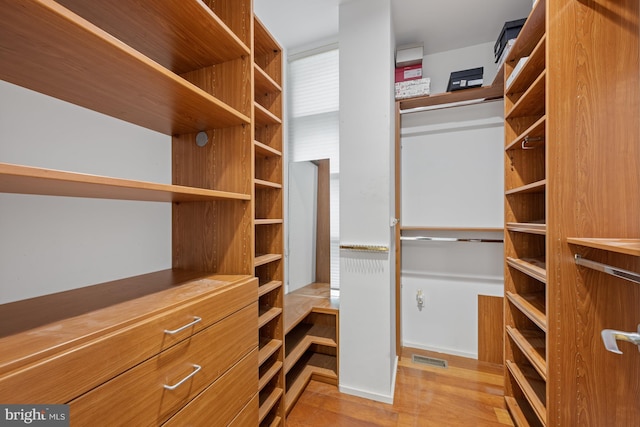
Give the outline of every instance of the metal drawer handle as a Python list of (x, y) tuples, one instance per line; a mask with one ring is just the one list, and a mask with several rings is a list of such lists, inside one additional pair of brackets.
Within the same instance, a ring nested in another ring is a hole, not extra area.
[(194, 320), (191, 322), (177, 329), (171, 330), (164, 329), (164, 333), (172, 335), (178, 333), (195, 325), (201, 321), (202, 321), (202, 318), (195, 316), (194, 315)]
[(193, 368), (194, 366), (194, 371), (192, 372), (177, 383), (174, 385), (166, 385), (166, 383), (163, 387), (168, 390), (174, 390), (191, 378), (198, 372), (203, 368), (199, 365), (195, 365), (194, 363)]
[(638, 329), (637, 333), (619, 331), (617, 330), (605, 329), (601, 331), (601, 335), (605, 346), (608, 351), (619, 354), (622, 354), (617, 345), (617, 341), (624, 341), (629, 342), (637, 346), (640, 352), (640, 325), (638, 325)]

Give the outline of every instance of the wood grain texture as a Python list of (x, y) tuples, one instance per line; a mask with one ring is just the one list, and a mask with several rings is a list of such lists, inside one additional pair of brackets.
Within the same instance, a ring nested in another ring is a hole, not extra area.
[[(38, 315), (38, 311), (59, 310), (63, 315), (50, 315), (46, 317), (47, 323), (24, 332), (4, 337), (0, 340), (3, 350), (1, 355), (0, 398), (5, 403), (25, 401), (63, 403), (113, 377), (133, 365), (171, 346), (254, 301), (256, 295), (250, 290), (256, 286), (255, 280), (225, 276), (216, 276), (158, 290), (153, 275), (136, 281), (118, 281), (106, 285), (70, 291), (50, 298), (46, 296), (17, 303), (8, 308), (7, 313), (18, 312), (23, 316)], [(192, 328), (174, 336), (166, 336), (163, 330), (176, 328), (189, 323), (198, 315), (204, 319)], [(130, 298), (120, 302), (113, 292), (127, 286), (138, 286), (125, 294)], [(84, 302), (95, 308), (82, 315), (75, 308)], [(149, 281), (152, 292), (135, 295), (145, 282)], [(100, 305), (102, 299), (114, 303), (107, 306)], [(55, 310), (53, 304), (60, 304)]]
[(478, 360), (491, 363), (500, 364), (504, 364), (504, 323), (503, 308), (504, 304), (503, 297), (495, 297), (482, 295), (478, 295)]
[(244, 44), (251, 47), (252, 7), (252, 0), (202, 0), (231, 30)]
[(438, 94), (397, 101), (400, 110), (407, 110), (415, 108), (427, 107), (473, 100), (488, 99), (495, 99), (502, 98), (504, 93), (503, 83), (499, 82), (494, 86), (488, 86)]
[[(385, 404), (341, 393), (334, 386), (314, 381), (309, 383), (288, 416), (287, 423), (288, 427), (353, 426), (460, 426), (501, 427), (513, 425), (509, 419), (502, 395), (502, 370), (501, 366), (442, 354), (405, 348), (399, 363), (393, 404)], [(412, 363), (410, 355), (415, 352), (428, 356), (448, 359), (449, 368), (445, 369)]]
[(190, 0), (186, 1), (176, 0), (158, 2), (130, 1), (123, 4), (115, 0), (92, 2), (77, 0), (59, 0), (58, 3), (66, 7), (166, 68), (178, 74), (249, 55), (248, 43), (243, 42), (214, 12), (201, 2)]
[(242, 114), (153, 61), (97, 27), (50, 0), (30, 1), (3, 1), (2, 24), (0, 28), (0, 42), (4, 53), (0, 76), (4, 80), (168, 135), (236, 125), (250, 122), (249, 116)]
[(196, 427), (205, 424), (226, 425), (231, 421), (230, 425), (239, 427), (255, 425), (258, 418), (258, 402), (255, 390), (257, 390), (257, 377), (255, 369), (258, 350), (254, 350), (242, 359), (173, 417), (164, 425), (168, 427)]
[[(249, 306), (196, 334), (179, 344), (153, 357), (93, 390), (70, 402), (71, 418), (79, 425), (95, 425), (112, 426), (122, 423), (140, 425), (150, 421), (154, 424), (162, 424), (203, 390), (259, 344), (255, 333), (257, 302)], [(188, 382), (173, 390), (167, 390), (162, 386), (176, 384), (194, 371), (194, 364), (202, 367)], [(253, 388), (245, 391), (246, 400), (238, 402), (244, 404), (257, 389), (255, 382)], [(255, 381), (256, 371), (252, 370), (251, 378)], [(240, 408), (229, 415), (234, 416)], [(232, 393), (230, 399), (236, 398)], [(114, 411), (114, 406), (120, 409)], [(257, 354), (255, 350), (253, 360)]]
[[(640, 258), (623, 254), (575, 247), (567, 243), (567, 237), (592, 238), (638, 238), (640, 234), (640, 198), (631, 196), (640, 194), (640, 123), (640, 90), (639, 39), (640, 5), (636, 0), (569, 1), (565, 0), (548, 0), (548, 40), (554, 48), (548, 51), (548, 206), (549, 220), (547, 224), (548, 245), (549, 331), (557, 331), (548, 343), (549, 409), (549, 425), (570, 426), (635, 425), (640, 417), (636, 396), (640, 395), (640, 353), (631, 347), (621, 356), (607, 352), (599, 339), (600, 331), (605, 328), (636, 331), (640, 308), (640, 288), (606, 275), (576, 266), (572, 258), (576, 252), (590, 259), (636, 271), (640, 271)], [(616, 377), (615, 386), (610, 381)]]

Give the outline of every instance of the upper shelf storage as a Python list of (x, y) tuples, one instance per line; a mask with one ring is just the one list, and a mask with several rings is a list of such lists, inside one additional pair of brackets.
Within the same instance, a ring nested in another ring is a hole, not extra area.
[[(0, 49), (2, 56), (0, 79), (169, 135), (250, 123), (250, 118), (156, 62), (97, 26), (51, 0), (3, 0), (0, 21)], [(144, 14), (132, 12), (136, 8), (125, 1), (109, 8), (116, 17), (107, 14), (102, 20), (114, 23), (120, 15), (131, 13), (123, 27), (137, 27), (131, 23), (136, 22), (144, 40), (133, 43), (151, 55), (158, 56), (158, 61), (169, 62), (177, 70), (199, 66), (199, 62), (220, 61), (229, 56), (241, 56), (249, 52), (248, 48), (218, 19), (199, 1), (176, 1), (145, 3)], [(178, 26), (190, 28), (190, 49), (182, 52), (177, 45), (164, 54), (158, 53), (174, 42), (164, 37)], [(99, 2), (90, 2), (84, 6), (100, 16), (102, 7)], [(201, 31), (203, 40), (191, 46), (191, 40), (197, 40), (201, 37), (192, 35)], [(207, 14), (204, 26), (193, 24)], [(200, 45), (215, 45), (204, 52), (199, 51)], [(212, 56), (211, 49), (225, 53), (216, 58)], [(82, 2), (69, 0), (69, 4), (82, 8)], [(227, 47), (219, 49), (220, 42)]]
[(251, 195), (213, 190), (124, 179), (54, 170), (49, 169), (0, 163), (0, 192), (61, 196), (144, 201), (169, 202), (183, 202), (225, 200), (250, 200)]
[[(277, 42), (258, 18), (254, 18), (254, 30), (255, 34), (254, 39), (254, 59), (255, 63), (264, 73), (271, 80), (280, 87), (282, 83), (282, 69), (281, 65), (282, 61), (281, 54), (281, 50)], [(256, 83), (263, 78), (256, 74)]]
[(568, 243), (570, 243), (578, 245), (607, 251), (640, 257), (640, 239), (623, 239), (601, 238), (567, 238)]

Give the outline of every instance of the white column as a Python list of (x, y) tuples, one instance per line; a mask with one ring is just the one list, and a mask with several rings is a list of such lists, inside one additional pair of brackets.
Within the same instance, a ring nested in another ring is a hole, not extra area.
[(339, 23), (340, 37), (340, 225), (341, 243), (383, 245), (390, 248), (389, 253), (377, 254), (341, 251), (340, 322), (340, 391), (384, 402), (392, 403), (397, 361), (395, 350), (395, 307), (393, 239), (390, 224), (394, 206), (393, 165), (395, 121), (393, 91), (394, 44), (390, 0), (354, 0), (340, 5)]

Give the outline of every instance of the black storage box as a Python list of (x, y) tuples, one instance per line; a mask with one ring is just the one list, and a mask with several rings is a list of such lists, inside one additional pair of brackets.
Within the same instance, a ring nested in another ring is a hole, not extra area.
[(505, 22), (500, 34), (494, 46), (494, 52), (495, 62), (498, 62), (503, 51), (509, 40), (517, 38), (520, 31), (526, 21), (526, 18), (517, 20)]
[(483, 67), (453, 72), (451, 73), (449, 81), (447, 90), (448, 92), (482, 86), (483, 84)]

